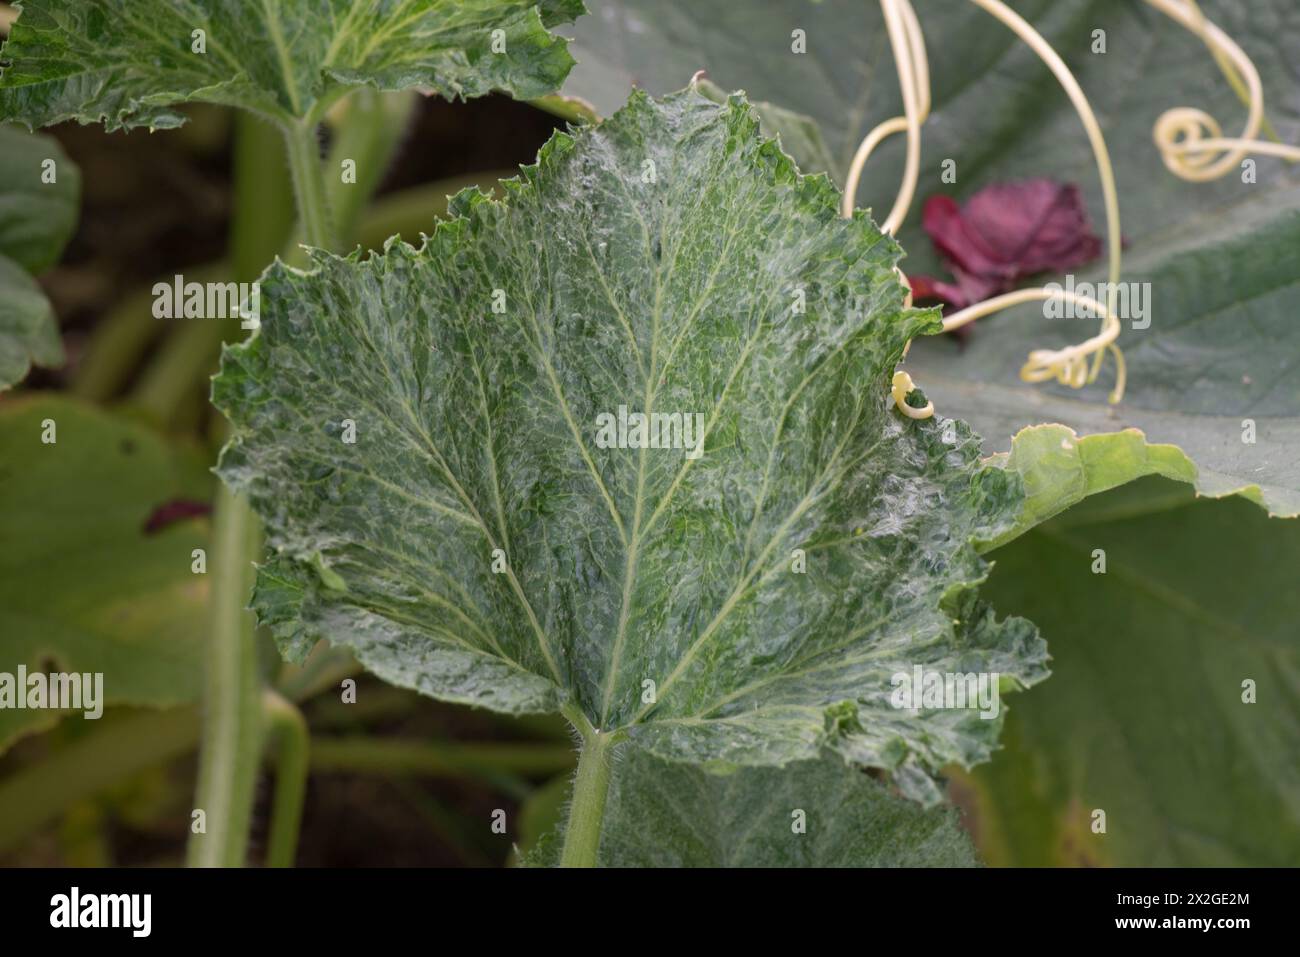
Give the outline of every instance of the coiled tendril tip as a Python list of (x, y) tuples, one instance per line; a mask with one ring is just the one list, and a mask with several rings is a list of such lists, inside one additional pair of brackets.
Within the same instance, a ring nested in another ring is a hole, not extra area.
[[(1114, 294), (1121, 272), (1121, 239), (1117, 192), (1110, 159), (1099, 124), (1078, 82), (1052, 46), (1026, 21), (1000, 0), (971, 0), (1008, 27), (1038, 55), (1058, 79), (1079, 115), (1095, 155), (1105, 203), (1109, 267), (1109, 306), (1062, 290), (1026, 289), (998, 296), (962, 310), (944, 319), (944, 331), (954, 330), (976, 319), (1020, 303), (1059, 297), (1095, 311), (1104, 318), (1098, 335), (1067, 349), (1032, 349), (1019, 375), (1027, 382), (1056, 381), (1076, 389), (1096, 381), (1105, 354), (1113, 356), (1117, 373), (1109, 402), (1120, 402), (1126, 386), (1126, 362), (1116, 342), (1122, 325), (1114, 310)], [(1150, 4), (1200, 37), (1248, 107), (1247, 121), (1240, 137), (1225, 138), (1217, 121), (1204, 111), (1187, 107), (1168, 109), (1156, 122), (1152, 134), (1166, 168), (1187, 181), (1208, 181), (1228, 174), (1249, 153), (1261, 153), (1300, 163), (1300, 147), (1256, 140), (1264, 116), (1262, 87), (1257, 70), (1239, 46), (1204, 16), (1194, 0), (1146, 0)], [(849, 166), (841, 214), (851, 218), (863, 166), (878, 145), (899, 131), (907, 134), (906, 167), (893, 207), (880, 228), (892, 236), (902, 223), (915, 194), (920, 164), (920, 130), (932, 107), (928, 63), (919, 22), (909, 0), (880, 0), (899, 80), (905, 116), (889, 118), (866, 133)], [(932, 403), (922, 411), (906, 405), (905, 398), (913, 387), (909, 374), (896, 372), (891, 392), (899, 409), (911, 418), (925, 418), (934, 413)], [(911, 306), (911, 285), (899, 270), (906, 289), (905, 305)]]

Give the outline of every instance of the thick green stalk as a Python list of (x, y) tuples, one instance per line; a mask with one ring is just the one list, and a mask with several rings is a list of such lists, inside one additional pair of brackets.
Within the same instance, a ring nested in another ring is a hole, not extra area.
[[(262, 743), (262, 708), (255, 619), (247, 609), (255, 563), (260, 557), (260, 532), (247, 501), (220, 484), (214, 504), (211, 609), (212, 623), (205, 654), (204, 712), (195, 807), (205, 812), (207, 833), (192, 835), (187, 857), (191, 866), (240, 866), (244, 865)], [(229, 259), (238, 282), (253, 280), (288, 232), (292, 222), (283, 200), (275, 197), (287, 184), (274, 128), (253, 117), (242, 113), (236, 117), (235, 160), (235, 210), (231, 228)], [(202, 367), (216, 341), (239, 333), (236, 321), (202, 320), (201, 324), (177, 331), (168, 345), (184, 344), (187, 362), (162, 362), (166, 376), (145, 376), (150, 401), (161, 411), (169, 401), (179, 401), (193, 384), (186, 371)]]
[[(214, 510), (213, 630), (208, 645), (206, 708), (198, 786), (199, 806), (207, 815), (208, 832), (192, 837), (188, 862), (193, 866), (241, 866), (245, 860), (256, 776), (261, 747), (261, 691), (257, 663), (255, 622), (247, 606), (253, 582), (253, 563), (260, 555), (260, 532), (246, 498), (220, 486)], [(332, 241), (314, 124), (297, 124), (283, 129), (298, 212), (307, 242), (328, 249)], [(296, 844), (296, 821), (291, 839)], [(238, 250), (231, 258), (241, 260)]]
[(613, 736), (592, 729), (584, 732), (584, 738), (573, 789), (573, 794), (560, 863), (562, 867), (596, 867), (604, 813), (611, 777), (613, 748), (618, 742)]
[[(260, 531), (247, 500), (222, 485), (218, 490), (214, 514), (213, 630), (208, 643), (206, 706), (198, 785), (198, 806), (207, 814), (207, 833), (192, 837), (188, 861), (193, 866), (241, 866), (245, 861), (257, 769), (262, 743), (262, 707), (254, 618), (246, 608), (253, 583), (253, 564), (260, 556)], [(333, 240), (314, 123), (300, 123), (283, 129), (297, 208), (306, 241), (315, 246), (332, 249)], [(305, 764), (305, 745), (295, 752), (290, 744), (291, 775), (283, 775), (275, 807), (278, 820), (273, 836), (273, 862), (280, 862), (296, 848)], [(231, 258), (240, 263), (242, 251), (236, 248)]]
[(553, 94), (527, 101), (530, 105), (575, 124), (582, 123), (601, 123), (601, 117), (592, 105), (582, 98)]
[(335, 249), (336, 241), (324, 183), (319, 142), (315, 124), (297, 123), (283, 127), (284, 137), (304, 242), (310, 246), (330, 250)]
[(261, 744), (261, 688), (257, 666), (255, 621), (247, 607), (260, 538), (246, 499), (233, 493), (223, 484), (218, 487), (214, 510), (212, 546), (212, 623), (205, 653), (204, 719), (201, 742), (196, 807), (204, 812), (206, 832), (193, 834), (188, 849), (189, 866), (240, 866), (244, 865)]
[[(257, 279), (276, 254), (282, 250), (294, 227), (297, 216), (290, 171), (284, 154), (283, 139), (280, 128), (251, 113), (236, 111), (232, 162), (233, 180), (232, 213), (228, 238), (228, 259), (237, 282), (250, 282)], [(248, 335), (232, 320), (225, 328), (228, 339), (242, 339)]]
[[(389, 168), (390, 162), (409, 126), (418, 98), (415, 90), (387, 93), (362, 87), (341, 104), (343, 115), (326, 161), (324, 182), (326, 199), (333, 216), (337, 234), (345, 247), (350, 246), (366, 204), (373, 197)], [(343, 176), (343, 161), (355, 162), (355, 181), (345, 182)]]
[(295, 861), (308, 773), (308, 759), (310, 740), (307, 724), (298, 708), (274, 691), (269, 689), (264, 692), (263, 703), (269, 734), (274, 739), (276, 772), (275, 791), (267, 848), (266, 866), (276, 868), (292, 867)]

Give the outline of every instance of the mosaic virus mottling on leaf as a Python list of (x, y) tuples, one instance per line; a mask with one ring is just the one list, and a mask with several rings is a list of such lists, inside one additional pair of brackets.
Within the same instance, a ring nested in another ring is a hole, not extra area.
[(552, 93), (573, 65), (564, 41), (546, 29), (584, 13), (581, 0), (505, 0), (472, 4), (454, 0), (403, 0), (382, 4), (334, 0), (308, 3), (304, 0), (195, 0), (182, 4), (159, 0), (27, 0), (3, 52), (0, 115), (38, 127), (74, 118), (83, 123), (102, 121), (109, 130), (126, 127), (171, 128), (185, 121), (174, 105), (193, 101), (225, 104), (251, 110), (276, 121), (319, 121), (326, 109), (348, 91), (364, 84), (389, 91), (422, 86), (447, 96), (473, 97), (498, 89), (524, 98)]
[[(802, 177), (738, 96), (720, 106), (689, 90), (656, 102), (640, 93), (601, 127), (555, 136), (500, 203), (467, 191), (421, 249), (394, 242), (373, 259), (317, 254), (309, 273), (276, 265), (263, 279), (262, 330), (247, 344), (227, 351), (213, 397), (236, 426), (220, 471), (261, 512), (276, 559), (262, 569), (254, 605), (290, 655), (302, 656), (319, 637), (350, 646), (372, 672), (433, 696), (516, 713), (562, 709), (582, 731), (629, 737), (657, 757), (721, 768), (785, 764), (833, 748), (850, 761), (893, 769), (909, 794), (936, 798), (930, 774), (951, 760), (970, 765), (988, 756), (999, 725), (969, 710), (904, 713), (890, 707), (890, 675), (915, 663), (946, 671), (998, 672), (1007, 688), (1044, 677), (1045, 647), (1027, 621), (998, 621), (973, 596), (986, 571), (975, 546), (1012, 526), (1023, 499), (1018, 475), (980, 465), (977, 438), (953, 421), (909, 422), (883, 392), (909, 338), (939, 330), (933, 311), (905, 310), (894, 270), (900, 250), (862, 215), (840, 220), (837, 194), (824, 176)], [(704, 410), (707, 430), (700, 459), (675, 449), (598, 449), (592, 423), (620, 405), (650, 410)], [(356, 444), (342, 441), (342, 419), (355, 423)]]

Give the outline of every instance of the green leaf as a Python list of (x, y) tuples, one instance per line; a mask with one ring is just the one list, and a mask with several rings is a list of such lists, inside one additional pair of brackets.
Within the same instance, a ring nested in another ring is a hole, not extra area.
[[(1065, 58), (1098, 114), (1114, 163), (1127, 248), (1124, 280), (1151, 283), (1151, 327), (1127, 327), (1119, 340), (1128, 359), (1128, 391), (1120, 407), (1106, 405), (1107, 380), (1082, 391), (1020, 382), (1018, 372), (1029, 350), (1070, 345), (1095, 333), (1096, 321), (1047, 320), (1038, 304), (980, 320), (966, 344), (943, 337), (917, 342), (906, 367), (941, 412), (963, 418), (985, 437), (988, 452), (1007, 452), (1011, 437), (1030, 424), (1061, 423), (1083, 435), (1137, 428), (1154, 443), (1175, 443), (1196, 467), (1196, 489), (1207, 496), (1243, 493), (1276, 515), (1300, 515), (1300, 330), (1292, 307), (1300, 290), (1291, 252), (1300, 242), (1300, 166), (1257, 156), (1258, 183), (1234, 175), (1209, 183), (1186, 183), (1167, 171), (1152, 140), (1152, 123), (1166, 108), (1195, 106), (1218, 118), (1227, 135), (1237, 135), (1245, 111), (1200, 39), (1143, 3), (1117, 4), (1104, 0), (1025, 0), (1014, 5)], [(599, 0), (575, 30), (579, 61), (565, 88), (605, 109), (633, 81), (652, 91), (672, 88), (701, 67), (726, 88), (736, 88), (817, 120), (841, 170), (868, 129), (903, 112), (892, 57), (877, 6), (850, 0), (803, 4), (769, 0), (733, 5), (656, 0)], [(942, 267), (920, 227), (920, 204), (934, 192), (964, 197), (991, 183), (1040, 176), (1081, 184), (1095, 224), (1104, 222), (1098, 176), (1079, 118), (1041, 60), (1004, 26), (972, 4), (917, 4), (931, 69), (934, 109), (922, 132), (922, 174), (915, 207), (900, 234), (909, 273), (941, 273)], [(1250, 4), (1203, 0), (1201, 8), (1251, 55), (1262, 77), (1268, 113), (1286, 143), (1300, 142), (1300, 106), (1294, 96), (1294, 64), (1300, 56), (1300, 22), (1260, 16)], [(857, 201), (862, 207), (888, 209), (902, 176), (904, 137), (883, 143), (865, 167)], [(957, 184), (940, 184), (937, 166), (948, 158), (956, 162)], [(807, 53), (791, 52), (793, 29), (806, 31)], [(1255, 421), (1257, 441), (1243, 444), (1243, 419)], [(1091, 52), (1096, 28), (1106, 31), (1106, 53)], [(1093, 269), (1076, 279), (1095, 282), (1105, 277)]]
[(522, 99), (556, 90), (572, 63), (564, 41), (546, 30), (583, 12), (581, 0), (482, 0), (395, 0), (387, 3), (315, 0), (27, 0), (0, 57), (6, 65), (0, 83), (0, 114), (36, 127), (71, 119), (84, 123), (103, 122), (109, 130), (127, 127), (169, 128), (184, 121), (173, 105), (197, 101), (239, 106), (276, 119), (319, 119), (327, 105), (348, 90), (365, 84), (385, 91), (424, 86), (445, 96), (468, 98), (500, 89)]
[[(916, 664), (942, 671), (997, 672), (1007, 689), (1045, 676), (1044, 647), (1027, 621), (999, 621), (972, 594), (986, 571), (972, 544), (1010, 529), (1022, 499), (1016, 475), (979, 466), (977, 443), (962, 425), (901, 417), (887, 391), (906, 340), (935, 328), (933, 313), (905, 310), (893, 267), (899, 250), (864, 218), (839, 219), (836, 193), (824, 177), (801, 177), (738, 97), (721, 107), (687, 90), (657, 103), (640, 94), (600, 127), (555, 136), (500, 203), (466, 190), (421, 250), (393, 241), (379, 258), (316, 256), (310, 273), (274, 265), (263, 278), (260, 334), (226, 353), (213, 397), (235, 426), (220, 472), (262, 515), (276, 558), (262, 570), (253, 603), (288, 653), (298, 658), (321, 636), (346, 645), (378, 676), (436, 697), (518, 713), (560, 709), (608, 732), (620, 729), (661, 757), (727, 768), (811, 759), (827, 743), (851, 761), (897, 769), (911, 794), (937, 796), (924, 770), (986, 757), (999, 724), (971, 710), (899, 711), (890, 706), (891, 676)], [(597, 428), (620, 408), (685, 415), (703, 444), (654, 449), (598, 446)]]
[[(629, 745), (616, 759), (598, 857), (600, 867), (972, 867), (980, 863), (953, 807), (924, 808), (891, 792), (887, 787), (830, 754), (781, 768), (747, 768), (728, 775), (718, 775), (690, 766), (662, 761)], [(554, 834), (539, 842), (524, 860), (530, 866), (553, 866), (558, 863), (558, 838)]]
[[(80, 172), (53, 137), (31, 134), (11, 126), (0, 125), (0, 254), (16, 262), (29, 273), (39, 274), (57, 262), (77, 225), (81, 189)], [(44, 182), (46, 169), (54, 176), (54, 182)]]
[[(32, 365), (55, 368), (65, 361), (54, 309), (30, 274), (41, 272), (56, 262), (75, 228), (80, 194), (80, 173), (53, 138), (34, 135), (0, 124), (0, 392), (23, 379)], [(47, 170), (54, 175), (54, 182), (43, 182)]]
[[(1296, 628), (1300, 607), (1294, 572), (1300, 565), (1300, 523), (1270, 520), (1246, 501), (1196, 502), (1189, 488), (1152, 478), (1093, 499), (997, 552), (997, 567), (983, 591), (1000, 607), (1034, 616), (1051, 645), (1054, 671), (1049, 687), (1020, 696), (994, 760), (973, 774), (975, 832), (988, 863), (1026, 866), (1096, 864), (1124, 866), (1290, 866), (1300, 857), (1300, 642)], [(1243, 704), (1243, 680), (1255, 681), (1256, 704)], [(1106, 811), (1106, 833), (1091, 830), (1095, 809)], [(1096, 548), (1105, 550), (1106, 573), (1092, 574)]]
[[(206, 524), (192, 518), (146, 534), (144, 524), (156, 508), (176, 498), (208, 499), (212, 486), (199, 454), (173, 448), (153, 432), (78, 402), (45, 396), (8, 401), (0, 411), (0, 672), (15, 675), (20, 664), (32, 669), (46, 664), (56, 671), (102, 672), (105, 703), (165, 706), (192, 701), (198, 693), (207, 590), (206, 578), (191, 573), (192, 549), (206, 547)], [(5, 709), (0, 710), (0, 751), (19, 736), (53, 725), (61, 712)], [(41, 441), (51, 421), (55, 443)]]
[(1196, 479), (1196, 468), (1177, 447), (1147, 443), (1143, 434), (1136, 429), (1079, 437), (1073, 430), (1061, 425), (1051, 424), (1025, 428), (1013, 438), (1011, 452), (992, 456), (992, 463), (1019, 473), (1024, 482), (1026, 497), (1017, 525), (985, 546), (985, 551), (1005, 543), (1092, 495), (1107, 491), (1139, 477), (1154, 475), (1191, 483)]

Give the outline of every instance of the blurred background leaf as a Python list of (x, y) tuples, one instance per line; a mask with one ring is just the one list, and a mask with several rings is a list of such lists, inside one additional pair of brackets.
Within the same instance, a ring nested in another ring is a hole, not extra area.
[(56, 140), (47, 136), (30, 134), (10, 126), (0, 125), (0, 391), (23, 379), (31, 365), (54, 368), (65, 360), (53, 307), (31, 275), (42, 272), (57, 261), (75, 229), (80, 196), (80, 173)]
[[(1003, 749), (970, 776), (958, 775), (957, 793), (972, 802), (978, 841), (988, 863), (1001, 865), (1290, 866), (1300, 858), (1300, 592), (1294, 579), (1300, 564), (1300, 522), (1271, 520), (1243, 499), (1195, 502), (1188, 487), (1154, 477), (1096, 497), (992, 554), (997, 566), (983, 592), (1003, 613), (1027, 615), (1039, 624), (1053, 654), (1051, 680), (1016, 697), (1003, 733)], [(1106, 834), (1091, 832), (1093, 809), (1106, 812)], [(1243, 704), (1243, 681), (1254, 681), (1258, 702)], [(1094, 549), (1105, 550), (1105, 574), (1093, 574)]]
[(58, 141), (50, 136), (31, 134), (12, 126), (0, 125), (0, 253), (19, 264), (30, 273), (38, 274), (57, 262), (77, 225), (81, 183), (79, 169), (67, 156)]
[[(199, 448), (167, 441), (145, 427), (72, 400), (42, 394), (6, 402), (0, 410), (0, 658), (0, 671), (15, 673), (18, 665), (103, 674), (106, 703), (166, 706), (194, 700), (200, 684), (200, 649), (206, 630), (207, 578), (191, 572), (191, 550), (206, 547), (206, 520), (182, 517), (151, 532), (145, 526), (159, 508), (177, 500), (207, 503), (213, 483)], [(59, 712), (0, 709), (0, 750), (22, 735), (54, 724)], [(57, 442), (42, 443), (43, 420), (55, 422)]]

